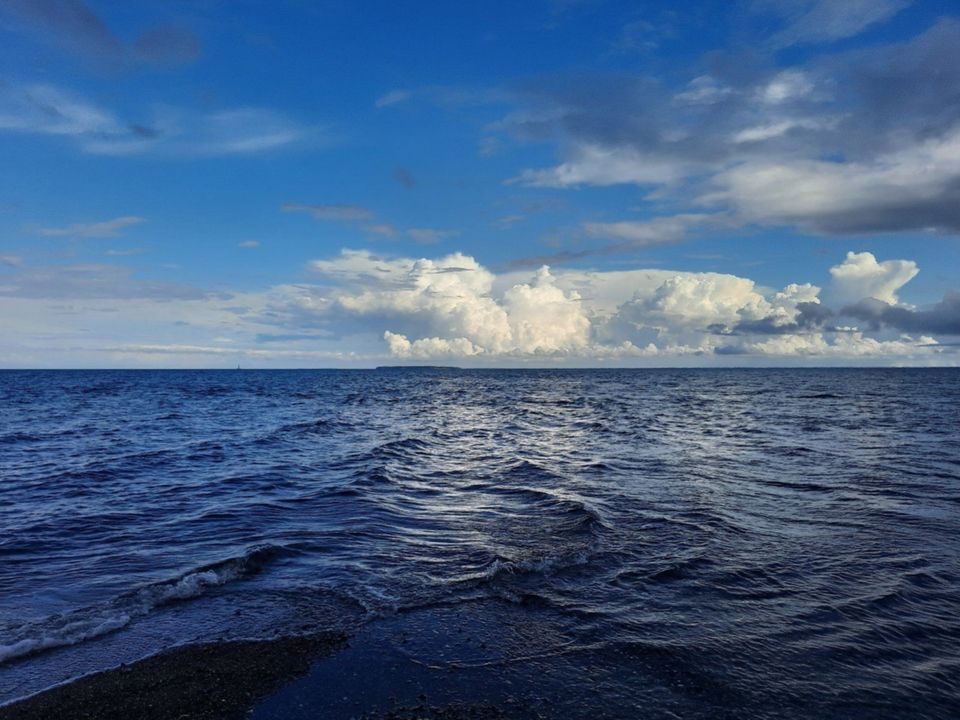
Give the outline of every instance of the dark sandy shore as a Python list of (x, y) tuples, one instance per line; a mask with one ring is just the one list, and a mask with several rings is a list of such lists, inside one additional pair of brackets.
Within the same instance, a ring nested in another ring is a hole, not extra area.
[(434, 606), (385, 617), (352, 629), (350, 636), (332, 632), (259, 641), (229, 641), (180, 647), (126, 666), (91, 675), (0, 709), (0, 720), (502, 720), (604, 720), (640, 717), (704, 720), (733, 717), (826, 717), (830, 715), (787, 705), (763, 708), (723, 683), (691, 654), (658, 647), (573, 643), (576, 619), (538, 605), (479, 599), (453, 606)]
[(258, 700), (307, 672), (315, 660), (334, 651), (345, 643), (345, 636), (337, 633), (323, 633), (309, 636), (260, 641), (239, 641), (192, 645), (177, 648), (129, 665), (91, 675), (44, 692), (0, 709), (0, 720), (229, 720), (243, 717)]
[[(254, 707), (295, 680), (305, 677), (320, 659), (340, 653), (349, 647), (346, 634), (327, 632), (312, 635), (257, 641), (225, 641), (179, 647), (133, 663), (84, 677), (0, 708), (0, 720), (236, 720), (249, 717)], [(374, 708), (361, 712), (357, 717), (364, 720), (493, 720), (510, 717), (502, 708), (488, 703), (457, 700), (437, 704), (429, 703), (426, 694), (411, 695), (387, 708)], [(362, 642), (364, 657), (371, 666), (377, 666), (381, 649), (368, 642)], [(329, 696), (339, 684), (335, 679), (332, 684), (322, 683), (319, 693)], [(278, 717), (286, 715), (290, 709), (281, 709)], [(300, 712), (305, 711), (304, 704), (298, 703)], [(331, 658), (331, 663), (337, 667), (337, 658)], [(355, 699), (362, 703), (364, 693)]]

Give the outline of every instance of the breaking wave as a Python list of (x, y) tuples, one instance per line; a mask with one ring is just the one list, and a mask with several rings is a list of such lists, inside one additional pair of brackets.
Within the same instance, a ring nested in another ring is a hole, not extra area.
[(142, 586), (121, 594), (107, 603), (80, 609), (61, 615), (57, 615), (5, 630), (13, 638), (0, 645), (0, 664), (5, 662), (54, 648), (73, 645), (114, 632), (127, 626), (135, 619), (142, 617), (167, 604), (199, 597), (211, 590), (258, 573), (264, 565), (283, 551), (279, 546), (261, 546), (253, 549), (241, 555), (194, 569), (174, 578)]

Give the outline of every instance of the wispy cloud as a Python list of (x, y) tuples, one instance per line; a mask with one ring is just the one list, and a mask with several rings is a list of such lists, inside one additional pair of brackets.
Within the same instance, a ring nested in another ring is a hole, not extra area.
[(203, 299), (207, 294), (196, 288), (181, 284), (136, 279), (132, 269), (110, 264), (75, 264), (28, 267), (5, 277), (0, 289), (0, 296), (26, 298), (80, 298), (127, 299), (136, 298), (160, 300), (183, 299)]
[(145, 253), (146, 249), (137, 247), (139, 248), (119, 249), (109, 249), (103, 254), (109, 257), (125, 257), (139, 255)]
[(277, 149), (311, 139), (317, 142), (325, 137), (319, 128), (308, 128), (274, 111), (261, 108), (239, 108), (202, 113), (168, 106), (153, 106), (146, 119), (124, 120), (116, 114), (82, 97), (52, 85), (0, 83), (0, 132), (13, 132), (57, 136), (71, 139), (85, 152), (104, 155), (159, 154), (177, 156), (205, 156), (253, 154)]
[(248, 249), (254, 249), (260, 247), (260, 242), (255, 240), (247, 240), (239, 243), (238, 246), (239, 248)]
[(121, 231), (125, 228), (145, 222), (144, 218), (136, 216), (122, 216), (110, 220), (87, 223), (80, 223), (65, 227), (57, 228), (50, 227), (36, 228), (35, 234), (45, 237), (70, 237), (103, 238), (116, 237), (120, 235)]
[(452, 238), (457, 236), (461, 233), (456, 230), (445, 230), (429, 228), (410, 228), (405, 231), (406, 236), (419, 244), (434, 244), (446, 239)]
[(509, 229), (514, 225), (525, 220), (526, 216), (522, 214), (512, 214), (499, 217), (495, 220), (494, 224), (501, 229)]
[(674, 243), (683, 239), (691, 227), (715, 220), (716, 216), (705, 214), (682, 214), (682, 215), (659, 217), (650, 219), (612, 222), (588, 222), (583, 224), (583, 229), (589, 237), (620, 240), (636, 247), (647, 247)]
[(375, 213), (367, 208), (353, 204), (313, 204), (285, 203), (280, 208), (285, 212), (306, 212), (318, 220), (347, 221), (360, 221), (373, 219)]
[(779, 0), (759, 0), (753, 7), (762, 10), (773, 11), (786, 19), (788, 26), (771, 37), (770, 45), (780, 48), (799, 44), (826, 43), (858, 35), (870, 27), (888, 20), (911, 4), (910, 0)]
[(405, 102), (411, 98), (413, 94), (410, 90), (396, 89), (386, 93), (377, 99), (374, 104), (377, 109), (392, 106)]
[[(302, 212), (312, 215), (316, 220), (348, 222), (373, 221), (376, 216), (373, 211), (363, 206), (352, 204), (310, 204), (286, 203), (280, 207), (284, 212)], [(387, 238), (405, 237), (419, 244), (434, 244), (457, 236), (461, 233), (457, 230), (420, 227), (401, 229), (389, 223), (372, 223), (361, 226), (365, 232)]]
[(638, 220), (607, 222), (586, 222), (581, 225), (584, 234), (590, 238), (615, 241), (604, 245), (575, 249), (559, 250), (555, 252), (517, 258), (507, 263), (507, 267), (513, 269), (535, 268), (544, 265), (556, 265), (574, 262), (592, 257), (600, 257), (626, 253), (637, 249), (672, 244), (684, 240), (693, 228), (718, 221), (718, 215), (692, 213)]
[(612, 255), (624, 252), (631, 248), (630, 243), (617, 243), (607, 245), (576, 250), (562, 250), (554, 252), (515, 258), (506, 263), (505, 267), (510, 270), (534, 269), (544, 266), (561, 265), (593, 257), (599, 257)]
[(397, 236), (399, 231), (395, 226), (385, 223), (368, 225), (363, 228), (366, 232), (385, 237), (392, 238)]

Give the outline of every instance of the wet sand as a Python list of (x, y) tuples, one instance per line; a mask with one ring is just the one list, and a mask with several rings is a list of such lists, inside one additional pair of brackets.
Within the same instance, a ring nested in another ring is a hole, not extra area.
[(323, 633), (309, 636), (260, 641), (240, 641), (193, 645), (176, 648), (141, 661), (85, 677), (71, 683), (57, 687), (0, 709), (0, 720), (230, 720), (244, 717), (257, 701), (294, 679), (307, 673), (313, 662), (343, 646), (346, 638), (340, 633)]

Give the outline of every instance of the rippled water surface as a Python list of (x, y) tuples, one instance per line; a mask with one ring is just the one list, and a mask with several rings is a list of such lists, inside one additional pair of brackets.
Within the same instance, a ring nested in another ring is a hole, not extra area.
[(355, 632), (427, 607), (453, 609), (476, 602), (550, 619), (550, 630), (504, 640), (496, 650), (504, 661), (556, 656), (564, 673), (590, 662), (610, 669), (610, 691), (622, 698), (641, 691), (629, 671), (641, 665), (667, 677), (671, 702), (699, 701), (744, 715), (950, 717), (960, 698), (960, 372), (952, 370), (459, 371), (449, 370), (374, 371), (86, 372), (0, 372), (0, 702), (191, 639), (280, 635), (336, 626)]

